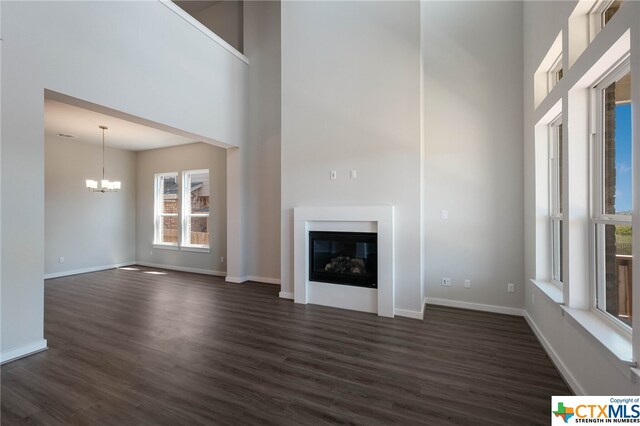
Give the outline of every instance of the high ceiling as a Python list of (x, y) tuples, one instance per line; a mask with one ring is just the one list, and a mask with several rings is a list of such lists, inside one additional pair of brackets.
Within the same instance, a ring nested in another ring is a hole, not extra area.
[(94, 144), (102, 144), (102, 132), (98, 126), (103, 124), (109, 128), (105, 133), (106, 146), (125, 150), (138, 151), (194, 143), (199, 141), (181, 136), (100, 113), (81, 108), (51, 99), (45, 99), (45, 136), (50, 137), (60, 138), (59, 134), (72, 135), (71, 140)]

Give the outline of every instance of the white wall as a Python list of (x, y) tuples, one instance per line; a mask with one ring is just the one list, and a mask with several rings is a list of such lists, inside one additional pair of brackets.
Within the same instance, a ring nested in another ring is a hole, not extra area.
[(217, 2), (211, 6), (204, 9), (193, 14), (195, 18), (239, 51), (243, 53), (243, 1), (229, 0)]
[[(522, 131), (522, 3), (505, 1), (489, 2), (436, 2), (422, 2), (424, 105), (425, 169), (426, 297), (475, 304), (494, 305), (510, 308), (523, 308), (523, 258)], [(451, 277), (451, 287), (441, 286), (441, 277)], [(507, 293), (507, 283), (516, 283), (516, 293)], [(441, 210), (448, 210), (448, 220), (441, 220)], [(471, 279), (471, 289), (464, 289), (464, 279)]]
[(187, 22), (161, 2), (2, 2), (1, 103), (2, 115), (1, 138), (2, 246), (1, 275), (1, 346), (2, 360), (44, 347), (43, 326), (44, 221), (44, 90), (48, 89), (103, 106), (230, 146), (242, 145), (245, 137), (247, 64)]
[(246, 219), (245, 226), (245, 248), (244, 253), (247, 275), (269, 282), (279, 282), (280, 276), (280, 163), (281, 122), (280, 45), (280, 1), (249, 1), (244, 3), (245, 55), (250, 59), (249, 76), (249, 86), (248, 135), (246, 148), (242, 149), (245, 174)]
[[(201, 272), (223, 275), (226, 270), (226, 261), (221, 261), (221, 257), (227, 258), (226, 249), (227, 238), (226, 231), (226, 215), (227, 211), (226, 192), (227, 185), (226, 150), (202, 143), (138, 152), (136, 161), (137, 181), (136, 260), (143, 263), (190, 269)], [(210, 242), (210, 253), (204, 253), (170, 250), (152, 247), (154, 236), (154, 177), (155, 173), (177, 172), (181, 182), (182, 171), (208, 169), (210, 186), (210, 213), (208, 225)]]
[[(567, 21), (577, 3), (576, 1), (557, 2), (524, 2), (524, 67), (523, 72), (524, 100), (524, 179), (525, 281), (525, 310), (529, 320), (575, 392), (593, 395), (637, 395), (640, 391), (640, 384), (630, 382), (628, 367), (623, 368), (617, 360), (580, 325), (563, 312), (561, 307), (535, 285), (529, 282), (530, 278), (544, 279), (536, 269), (536, 255), (546, 254), (546, 248), (536, 247), (536, 203), (535, 185), (536, 179), (534, 126), (567, 92), (579, 77), (578, 72), (588, 70), (600, 57), (598, 50), (589, 49), (575, 62), (538, 110), (534, 110), (534, 74), (558, 34), (562, 29), (565, 44), (569, 38)], [(601, 32), (600, 41), (591, 45), (604, 47), (606, 39), (610, 44), (628, 29), (632, 29), (631, 42), (632, 46), (634, 81), (638, 81), (638, 36), (640, 28), (640, 5), (636, 2), (625, 2), (624, 7), (607, 25), (606, 31)], [(585, 113), (575, 104), (563, 112), (563, 117), (570, 119)], [(571, 208), (580, 203), (575, 191), (567, 194)], [(577, 133), (569, 134), (568, 144), (583, 143)], [(582, 279), (574, 281), (577, 288), (584, 288), (585, 283)], [(575, 121), (564, 121), (569, 126), (580, 126)], [(634, 220), (638, 217), (638, 203), (635, 203)], [(569, 104), (566, 99), (561, 102), (566, 109)], [(566, 65), (567, 52), (563, 51), (563, 57)]]
[[(292, 207), (317, 206), (395, 205), (396, 259), (396, 308), (420, 312), (422, 303), (420, 269), (420, 2), (282, 2), (282, 259), (282, 292), (293, 292)], [(338, 180), (329, 180), (331, 169), (338, 172)], [(349, 172), (357, 169), (358, 179), (349, 179)]]
[[(107, 178), (122, 181), (122, 190), (116, 193), (91, 193), (85, 187), (85, 179), (100, 179), (102, 147), (80, 141), (64, 139), (56, 136), (46, 136), (45, 141), (45, 276), (56, 276), (94, 268), (135, 262), (135, 233), (136, 195), (135, 152), (107, 148), (105, 154)], [(60, 263), (59, 257), (64, 257), (64, 263)]]

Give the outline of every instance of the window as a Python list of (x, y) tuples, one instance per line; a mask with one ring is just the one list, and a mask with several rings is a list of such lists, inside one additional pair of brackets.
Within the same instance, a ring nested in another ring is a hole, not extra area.
[(605, 6), (603, 11), (600, 14), (600, 18), (602, 27), (604, 27), (615, 14), (619, 9), (624, 0), (615, 0), (610, 2)]
[[(579, 0), (569, 18), (562, 26), (568, 37), (561, 31), (533, 75), (533, 110), (529, 109), (529, 117), (537, 120), (533, 126), (533, 145), (527, 155), (528, 169), (524, 176), (533, 187), (527, 222), (536, 232), (527, 236), (531, 256), (527, 269), (534, 274), (530, 279), (532, 286), (525, 301), (528, 309), (538, 303), (538, 294), (545, 294), (546, 300), (562, 306), (562, 315), (571, 318), (597, 347), (611, 355), (616, 368), (626, 375), (640, 357), (640, 305), (640, 279), (634, 266), (640, 245), (637, 224), (639, 186), (637, 165), (639, 113), (637, 109), (638, 93), (636, 70), (631, 67), (632, 49), (637, 49), (634, 29), (637, 22), (618, 15), (635, 13), (636, 7), (627, 1), (601, 0)], [(545, 314), (534, 307), (530, 312), (535, 321)], [(560, 54), (565, 67), (560, 74)], [(635, 380), (637, 374), (634, 370), (628, 377)], [(546, 93), (555, 80), (551, 94)]]
[(632, 322), (632, 207), (633, 203), (632, 172), (631, 93), (630, 65), (628, 58), (604, 78), (595, 88), (595, 115), (596, 133), (595, 138), (593, 199), (594, 205), (592, 224), (594, 233), (595, 279), (595, 305), (598, 310), (630, 327)]
[(591, 41), (599, 31), (607, 24), (620, 8), (624, 0), (601, 0), (597, 1), (589, 13)]
[(209, 248), (209, 234), (208, 227), (210, 194), (209, 175), (209, 170), (195, 170), (183, 172), (182, 208), (183, 214), (182, 220), (183, 224), (182, 229), (182, 246), (204, 248)]
[(562, 274), (563, 236), (562, 238), (563, 226), (563, 213), (562, 209), (563, 201), (563, 182), (562, 178), (563, 162), (562, 135), (562, 117), (558, 116), (549, 126), (550, 135), (549, 158), (550, 208), (551, 251), (551, 276), (552, 282), (558, 285), (562, 285), (563, 279)]
[(549, 89), (550, 93), (554, 86), (562, 79), (563, 75), (563, 63), (562, 54), (560, 54), (555, 60), (549, 70), (548, 76), (549, 82), (548, 81)]
[(155, 195), (154, 199), (155, 205), (154, 211), (155, 215), (154, 225), (155, 223), (154, 244), (167, 245), (177, 245), (178, 239), (178, 192), (177, 173), (171, 173), (155, 174)]
[(536, 109), (562, 78), (564, 74), (563, 63), (563, 52), (562, 39), (563, 41), (562, 31), (560, 31), (539, 65), (534, 75), (534, 106)]

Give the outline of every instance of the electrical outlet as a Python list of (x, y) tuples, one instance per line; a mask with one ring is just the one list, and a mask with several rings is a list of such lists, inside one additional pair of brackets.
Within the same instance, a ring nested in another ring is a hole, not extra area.
[(442, 210), (441, 213), (441, 219), (443, 220), (447, 220), (448, 218), (448, 210)]
[(330, 172), (330, 179), (332, 180), (336, 180), (337, 178), (337, 171), (334, 170)]
[(65, 262), (65, 258), (63, 257), (59, 257), (59, 263), (63, 263)]
[(445, 277), (443, 277), (441, 282), (442, 286), (447, 286), (447, 287), (451, 286), (451, 278)]
[(471, 288), (471, 281), (469, 279), (465, 279), (467, 280), (464, 280), (464, 288)]
[(508, 283), (507, 286), (507, 292), (510, 293), (514, 293), (515, 291), (515, 284), (511, 283)]
[(350, 174), (350, 178), (353, 179), (357, 179), (357, 171), (355, 170), (351, 170)]
[(220, 262), (223, 263), (224, 262), (224, 258), (222, 255), (220, 258)]

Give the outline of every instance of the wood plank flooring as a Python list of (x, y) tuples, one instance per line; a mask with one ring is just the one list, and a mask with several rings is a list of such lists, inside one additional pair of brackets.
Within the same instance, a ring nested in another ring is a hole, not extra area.
[(162, 275), (147, 274), (158, 269), (139, 267), (137, 271), (113, 270), (49, 280), (45, 282), (45, 334), (50, 350), (1, 366), (1, 425), (28, 424), (57, 425), (81, 424), (118, 425), (274, 424), (293, 425), (345, 424), (517, 425), (550, 423), (550, 395), (566, 395), (570, 392), (523, 319), (518, 317), (428, 306), (424, 321), (401, 318), (390, 319), (368, 314), (311, 305), (300, 305), (278, 298), (278, 287), (264, 284), (227, 284), (221, 278), (170, 271)]

